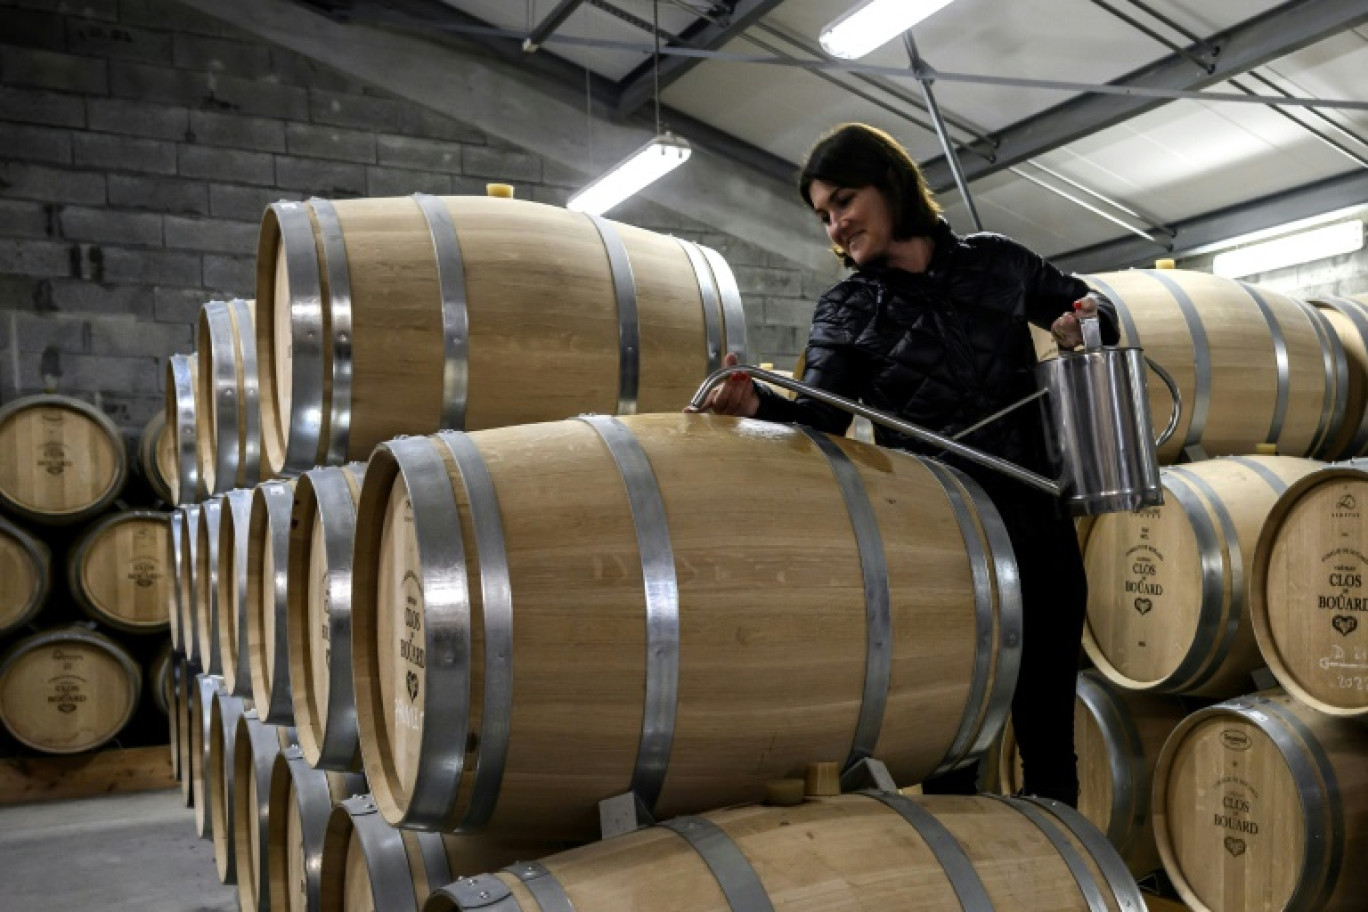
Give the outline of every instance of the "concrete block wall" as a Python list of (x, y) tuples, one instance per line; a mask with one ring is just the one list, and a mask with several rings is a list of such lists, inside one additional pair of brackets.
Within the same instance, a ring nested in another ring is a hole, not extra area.
[[(488, 180), (514, 183), (520, 197), (560, 205), (586, 178), (561, 165), (255, 38), (170, 0), (0, 0), (0, 404), (48, 388), (96, 402), (133, 436), (163, 404), (163, 363), (168, 355), (193, 349), (193, 320), (206, 300), (254, 296), (256, 243), (260, 213), (273, 200), (303, 198), (482, 193)], [(642, 200), (609, 213), (615, 219), (706, 243), (727, 257), (743, 294), (754, 358), (788, 369), (803, 346), (814, 300), (838, 272), (819, 274)]]

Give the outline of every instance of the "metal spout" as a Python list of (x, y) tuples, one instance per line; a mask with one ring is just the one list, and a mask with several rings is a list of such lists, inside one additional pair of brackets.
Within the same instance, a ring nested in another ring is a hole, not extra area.
[(1060, 496), (1062, 492), (1059, 484), (1008, 461), (972, 448), (946, 437), (848, 399), (779, 374), (749, 365), (737, 365), (718, 369), (707, 377), (692, 398), (689, 406), (696, 410), (701, 408), (709, 392), (734, 373), (740, 372), (769, 383), (801, 394), (867, 419), (873, 423), (892, 429), (930, 445), (937, 447), (1055, 496)]

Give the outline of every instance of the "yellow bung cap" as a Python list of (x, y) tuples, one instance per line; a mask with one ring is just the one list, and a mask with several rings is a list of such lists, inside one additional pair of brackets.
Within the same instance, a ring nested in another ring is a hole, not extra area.
[(1175, 260), (1170, 258), (1168, 258), (1155, 260), (1155, 268), (1161, 270), (1168, 270), (1175, 269), (1176, 265)]
[(501, 183), (490, 183), (486, 185), (486, 189), (488, 196), (492, 197), (509, 199), (514, 197), (515, 189), (513, 185)]
[(1277, 455), (1277, 445), (1274, 443), (1261, 443), (1256, 446), (1255, 451), (1257, 455)]
[(773, 362), (763, 362), (759, 365), (762, 370), (772, 371), (774, 368)]

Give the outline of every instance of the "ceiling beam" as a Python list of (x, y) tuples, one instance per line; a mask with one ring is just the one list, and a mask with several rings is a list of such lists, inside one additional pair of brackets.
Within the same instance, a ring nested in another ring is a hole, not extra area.
[(578, 8), (584, 0), (561, 0), (558, 6), (549, 13), (541, 22), (536, 25), (531, 34), (524, 44), (523, 49), (529, 52), (535, 52), (545, 40), (557, 30)]
[[(462, 30), (492, 28), (486, 22), (435, 0), (347, 0), (344, 16), (335, 7), (329, 11), (338, 21), (406, 28), (426, 35), (434, 30), (442, 32), (445, 41), (467, 53), (482, 57), (495, 57), (530, 73), (542, 82), (547, 92), (584, 100), (586, 69), (554, 54), (530, 54), (523, 51), (516, 40), (490, 35), (465, 34)], [(666, 106), (662, 108), (662, 119), (694, 145), (743, 164), (787, 186), (794, 181), (798, 165), (722, 131), (691, 116)], [(621, 95), (614, 82), (589, 72), (589, 97), (607, 113), (616, 110)], [(644, 113), (617, 122), (654, 128), (654, 120)], [(301, 5), (318, 9), (320, 0), (296, 0)]]
[[(1176, 233), (1172, 239), (1173, 253), (1163, 255), (1174, 257), (1235, 237), (1358, 205), (1368, 205), (1368, 171), (1359, 169), (1340, 176), (1311, 183), (1301, 187), (1214, 212), (1197, 216), (1172, 225)], [(1138, 238), (1125, 237), (1113, 241), (1061, 254), (1052, 254), (1049, 260), (1066, 271), (1085, 272), (1120, 269), (1150, 263), (1157, 253), (1154, 245)]]
[[(1329, 0), (1294, 0), (1213, 36), (1204, 43), (1219, 49), (1211, 74), (1202, 72), (1183, 56), (1174, 53), (1115, 81), (1112, 85), (1188, 91), (1200, 90), (1326, 38), (1368, 22), (1368, 4)], [(992, 162), (978, 156), (963, 158), (967, 179), (979, 179), (1169, 103), (1165, 98), (1122, 95), (1084, 95), (995, 133), (1000, 143), (996, 149), (980, 148), (981, 153), (995, 152)], [(955, 183), (947, 161), (941, 156), (922, 164), (929, 184), (939, 192), (953, 188)]]
[[(688, 28), (679, 36), (691, 47), (702, 50), (716, 50), (757, 22), (780, 4), (784, 0), (737, 0), (729, 18), (725, 23), (703, 22), (701, 26)], [(616, 113), (617, 119), (624, 119), (632, 115), (655, 95), (655, 82), (652, 61), (648, 60), (618, 82), (619, 96)], [(702, 58), (662, 57), (659, 63), (659, 87), (662, 91), (702, 62)]]

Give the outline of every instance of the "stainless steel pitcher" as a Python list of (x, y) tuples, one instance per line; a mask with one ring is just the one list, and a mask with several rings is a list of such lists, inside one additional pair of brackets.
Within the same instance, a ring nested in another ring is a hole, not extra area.
[[(1060, 496), (1075, 516), (1127, 511), (1163, 504), (1163, 491), (1157, 459), (1157, 448), (1170, 438), (1179, 420), (1182, 399), (1172, 378), (1138, 348), (1099, 347), (1077, 352), (1061, 352), (1058, 357), (1040, 362), (1036, 369), (1037, 379), (1044, 392), (1045, 430)], [(1168, 425), (1157, 440), (1151, 437), (1151, 418), (1146, 381), (1147, 362), (1159, 375), (1171, 392), (1174, 404)]]
[[(1094, 347), (1082, 352), (1061, 352), (1059, 358), (1041, 362), (1036, 371), (1042, 390), (959, 433), (960, 437), (1038, 398), (1048, 399), (1046, 429), (1058, 480), (1049, 479), (1010, 462), (862, 404), (763, 369), (747, 365), (726, 366), (709, 375), (692, 398), (691, 407), (700, 409), (709, 391), (737, 371), (850, 412), (1062, 498), (1075, 516), (1128, 511), (1163, 503), (1156, 451), (1176, 429), (1181, 409), (1180, 392), (1170, 376), (1139, 349)], [(1165, 382), (1174, 398), (1169, 424), (1157, 440), (1152, 439), (1145, 370), (1147, 362)], [(1093, 326), (1085, 326), (1085, 337), (1091, 346), (1100, 343)]]

